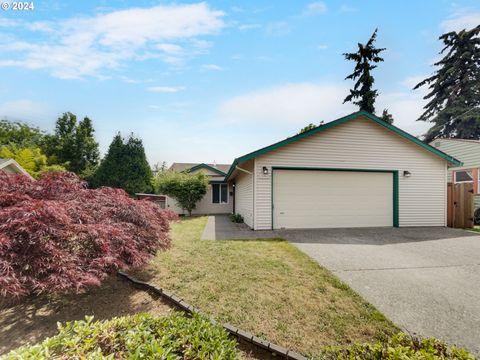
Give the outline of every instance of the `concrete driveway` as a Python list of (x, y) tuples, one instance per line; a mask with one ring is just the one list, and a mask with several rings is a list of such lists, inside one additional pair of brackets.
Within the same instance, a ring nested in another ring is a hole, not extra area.
[(242, 224), (234, 224), (225, 216), (209, 216), (202, 238), (208, 240), (245, 239), (280, 237), (290, 240), (297, 247), (351, 286), (356, 291), (405, 331), (423, 336), (440, 338), (451, 344), (457, 344), (480, 356), (480, 234), (448, 228), (383, 228), (252, 231)]
[(289, 231), (280, 231), (279, 235), (288, 239), (304, 252), (338, 276), (404, 330), (424, 336), (431, 336), (443, 339), (451, 344), (456, 344), (480, 355), (480, 236), (467, 231), (441, 228), (378, 228), (374, 229), (332, 229)]

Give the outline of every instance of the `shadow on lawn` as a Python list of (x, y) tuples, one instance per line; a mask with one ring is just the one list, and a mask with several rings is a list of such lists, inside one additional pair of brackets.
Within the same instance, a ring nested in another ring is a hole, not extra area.
[(136, 288), (127, 281), (116, 277), (111, 277), (99, 288), (94, 288), (83, 294), (77, 295), (71, 295), (53, 300), (46, 297), (29, 297), (16, 304), (0, 308), (0, 355), (28, 343), (36, 343), (57, 333), (57, 322), (64, 322), (83, 319), (87, 315), (93, 315), (98, 320), (144, 312), (148, 312), (160, 316), (168, 313), (173, 308), (156, 295)]

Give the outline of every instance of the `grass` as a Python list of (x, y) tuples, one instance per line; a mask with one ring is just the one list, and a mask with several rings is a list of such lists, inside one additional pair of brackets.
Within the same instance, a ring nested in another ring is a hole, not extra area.
[(221, 321), (230, 323), (263, 338), (304, 354), (314, 354), (324, 345), (347, 345), (353, 342), (361, 342), (381, 339), (399, 330), (378, 311), (325, 269), (321, 267), (288, 242), (281, 239), (272, 239), (217, 241), (200, 240), (206, 221), (206, 217), (186, 219), (174, 224), (172, 229), (173, 245), (172, 249), (156, 256), (147, 270), (135, 275), (174, 292), (206, 313)]

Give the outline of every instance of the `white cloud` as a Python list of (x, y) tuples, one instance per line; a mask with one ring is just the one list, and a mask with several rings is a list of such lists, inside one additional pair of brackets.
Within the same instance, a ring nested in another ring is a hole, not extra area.
[(124, 76), (120, 76), (120, 78), (123, 82), (131, 84), (136, 84), (149, 83), (153, 82), (153, 79), (134, 79)]
[[(238, 124), (251, 123), (259, 126), (271, 124), (284, 125), (294, 124), (301, 126), (310, 123), (328, 122), (358, 110), (356, 106), (350, 103), (342, 104), (343, 100), (348, 93), (348, 86), (332, 83), (292, 83), (252, 92), (229, 99), (222, 103), (218, 109), (218, 117), (224, 121)], [(388, 108), (389, 112), (394, 116), (395, 125), (414, 135), (423, 135), (430, 125), (426, 123), (416, 121), (422, 112), (422, 108), (424, 104), (422, 97), (425, 94), (421, 91), (412, 92), (409, 88), (404, 91), (381, 94), (377, 100), (376, 105), (377, 113), (381, 114), (384, 108)]]
[(215, 64), (205, 64), (201, 67), (205, 70), (217, 71), (221, 71), (224, 69), (220, 66)]
[(342, 13), (356, 12), (358, 10), (350, 5), (344, 4), (340, 6), (339, 11)]
[(321, 44), (317, 46), (317, 49), (322, 50), (326, 50), (328, 47), (329, 46), (325, 44)]
[(405, 79), (401, 82), (401, 84), (410, 90), (412, 89), (419, 83), (431, 75), (413, 75), (415, 76), (410, 76)]
[(168, 54), (176, 55), (180, 55), (183, 54), (184, 50), (180, 45), (173, 44), (169, 43), (162, 43), (160, 44), (156, 44), (154, 47)]
[(463, 13), (457, 13), (453, 15), (448, 19), (441, 23), (441, 27), (444, 32), (456, 31), (460, 31), (465, 29), (469, 30), (479, 25), (480, 23), (480, 12), (467, 13), (461, 12)]
[(151, 86), (153, 87), (148, 87), (147, 90), (151, 92), (162, 93), (175, 93), (181, 91), (185, 89), (185, 87), (179, 86), (175, 87), (169, 86)]
[(48, 107), (46, 104), (25, 99), (18, 100), (6, 102), (0, 104), (0, 118), (18, 119), (26, 121), (33, 119), (39, 119), (48, 115)]
[(274, 123), (292, 123), (301, 125), (311, 122), (318, 123), (323, 120), (328, 121), (342, 115), (355, 111), (354, 107), (348, 104), (342, 105), (343, 98), (348, 94), (348, 88), (340, 85), (330, 84), (296, 83), (282, 85), (238, 96), (224, 102), (219, 109), (219, 114), (221, 118), (231, 122)]
[[(183, 5), (161, 5), (148, 8), (135, 8), (116, 11), (91, 17), (73, 18), (54, 23), (39, 23), (33, 27), (24, 22), (25, 30), (43, 29), (42, 36), (37, 33), (31, 35), (39, 36), (35, 41), (29, 42), (19, 40), (0, 43), (0, 49), (3, 53), (3, 61), (0, 61), (0, 66), (16, 66), (29, 69), (45, 69), (58, 78), (78, 78), (84, 76), (98, 76), (101, 70), (118, 68), (126, 61), (158, 57), (168, 63), (178, 63), (185, 50), (174, 42), (190, 40), (190, 44), (195, 50), (206, 49), (208, 45), (197, 37), (216, 33), (224, 27), (223, 12), (210, 9), (206, 3)], [(0, 24), (5, 25), (3, 19)]]
[(258, 28), (261, 28), (261, 24), (243, 24), (238, 26), (238, 29), (242, 31), (250, 30)]
[(268, 23), (265, 29), (267, 35), (276, 36), (281, 36), (290, 33), (291, 29), (290, 25), (287, 22), (281, 21), (277, 22), (274, 22)]
[(403, 92), (379, 94), (376, 104), (377, 113), (380, 114), (385, 107), (393, 115), (394, 121), (394, 125), (416, 136), (423, 135), (429, 129), (431, 125), (422, 121), (416, 121), (423, 112), (423, 107), (425, 103), (422, 97), (423, 93), (419, 91), (407, 91)]
[(327, 12), (327, 5), (322, 1), (318, 1), (310, 3), (309, 3), (303, 13), (304, 16), (310, 16), (319, 15), (323, 14)]

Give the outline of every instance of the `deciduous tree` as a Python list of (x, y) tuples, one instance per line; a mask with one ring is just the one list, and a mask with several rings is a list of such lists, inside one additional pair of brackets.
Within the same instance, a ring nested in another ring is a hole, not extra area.
[(98, 144), (95, 139), (92, 121), (87, 117), (77, 123), (77, 117), (72, 113), (66, 112), (57, 120), (54, 133), (45, 137), (43, 148), (50, 161), (54, 163), (64, 164), (67, 169), (80, 175), (84, 172), (89, 170), (89, 168), (94, 167), (98, 164), (99, 154)]
[(169, 224), (168, 220), (175, 217), (170, 211), (162, 209), (155, 204), (146, 200), (133, 200), (121, 189), (104, 188), (92, 190), (86, 188), (86, 183), (72, 173), (47, 173), (36, 182), (24, 176), (8, 174), (0, 172), (0, 294), (4, 296), (12, 296), (70, 291), (80, 291), (91, 285), (99, 285), (103, 279), (117, 270), (140, 266), (146, 263), (157, 250), (169, 248), (170, 240), (168, 236)]
[(0, 120), (0, 145), (12, 145), (22, 147), (39, 146), (41, 143), (45, 135), (45, 133), (39, 129), (22, 122), (14, 122), (7, 120)]
[(169, 171), (166, 171), (159, 173), (155, 179), (155, 189), (157, 193), (167, 195), (175, 199), (182, 208), (188, 211), (188, 212), (191, 217), (192, 211), (196, 208), (196, 204), (206, 195), (208, 188), (208, 176), (201, 172), (193, 173)]
[(49, 165), (47, 161), (47, 157), (39, 147), (25, 147), (21, 148), (15, 145), (7, 145), (0, 147), (0, 158), (12, 158), (20, 165), (31, 175), (37, 179), (41, 173), (49, 171), (65, 171), (65, 168), (59, 165)]

